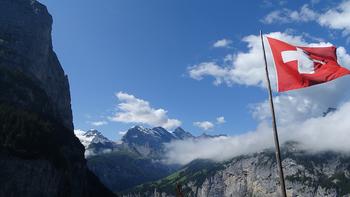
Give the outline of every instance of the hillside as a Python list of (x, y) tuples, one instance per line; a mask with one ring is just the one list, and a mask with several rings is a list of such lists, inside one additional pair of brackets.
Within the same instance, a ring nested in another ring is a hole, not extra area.
[[(185, 196), (194, 196), (198, 197), (209, 196), (257, 196), (261, 197), (270, 196), (278, 196), (279, 189), (276, 168), (275, 158), (273, 150), (266, 150), (260, 153), (236, 157), (228, 161), (219, 163), (206, 160), (197, 160), (192, 162), (173, 174), (163, 179), (138, 186), (131, 190), (124, 192), (124, 196), (149, 196), (155, 192), (159, 195), (166, 196), (175, 196), (175, 189), (177, 184), (181, 185)], [(326, 152), (318, 154), (312, 154), (298, 149), (295, 143), (289, 143), (283, 147), (283, 164), (285, 173), (287, 192), (290, 196), (301, 196), (305, 197), (322, 196), (350, 196), (350, 156), (332, 152)]]

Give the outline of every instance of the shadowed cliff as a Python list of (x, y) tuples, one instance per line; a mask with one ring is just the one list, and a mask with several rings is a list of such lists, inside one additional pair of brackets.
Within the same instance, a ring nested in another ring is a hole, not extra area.
[(52, 18), (49, 14), (45, 6), (33, 0), (0, 0), (0, 129), (0, 196), (105, 196), (115, 196), (104, 187), (96, 177), (88, 170), (84, 156), (84, 148), (73, 133), (73, 127), (69, 86), (68, 80), (52, 48), (51, 35)]

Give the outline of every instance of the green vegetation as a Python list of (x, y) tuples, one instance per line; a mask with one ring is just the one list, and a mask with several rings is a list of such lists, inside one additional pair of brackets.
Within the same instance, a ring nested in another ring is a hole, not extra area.
[(100, 180), (112, 190), (116, 192), (130, 188), (145, 182), (157, 180), (166, 176), (174, 171), (174, 168), (170, 167), (159, 162), (154, 161), (151, 159), (142, 157), (132, 152), (125, 150), (126, 151), (120, 150), (122, 151), (118, 151), (100, 155), (94, 156), (88, 158), (88, 165), (90, 170), (91, 170), (100, 177)]
[(186, 187), (189, 182), (193, 182), (195, 186), (199, 186), (203, 184), (206, 178), (213, 176), (217, 171), (224, 169), (224, 165), (219, 163), (214, 162), (209, 160), (195, 160), (178, 171), (158, 181), (144, 184), (140, 185), (136, 187), (131, 190), (124, 192), (126, 193), (130, 192), (143, 194), (147, 197), (147, 192), (152, 192), (156, 187), (158, 192), (165, 192), (169, 194), (175, 194), (175, 189), (177, 184), (180, 184), (183, 188), (184, 193), (189, 196), (194, 196), (195, 194), (191, 189)]

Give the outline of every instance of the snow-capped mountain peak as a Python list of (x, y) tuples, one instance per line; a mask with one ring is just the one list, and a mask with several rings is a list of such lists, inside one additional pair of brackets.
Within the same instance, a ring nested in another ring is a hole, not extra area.
[(99, 131), (95, 130), (81, 131), (83, 130), (75, 130), (76, 135), (84, 146), (86, 150), (84, 155), (88, 156), (100, 154), (121, 150), (125, 150), (147, 157), (160, 158), (164, 153), (164, 144), (176, 140), (196, 139), (209, 138), (222, 137), (222, 135), (203, 135), (196, 137), (191, 134), (180, 127), (176, 128), (173, 132), (171, 132), (161, 127), (147, 128), (139, 126), (132, 127), (125, 133), (120, 141), (116, 142), (110, 140), (101, 134)]
[(111, 141), (104, 136), (98, 131), (94, 129), (92, 129), (85, 132), (81, 130), (77, 130), (76, 129), (75, 134), (79, 139), (86, 149), (92, 144), (96, 144), (101, 143), (99, 144), (111, 143)]
[(91, 138), (91, 143), (100, 143), (102, 144), (112, 142), (109, 139), (102, 135), (99, 131), (95, 130), (91, 130), (87, 131), (84, 135), (85, 137), (90, 138)]
[(177, 138), (181, 140), (185, 139), (194, 138), (194, 136), (190, 133), (186, 131), (180, 127), (178, 127), (173, 131), (173, 135), (177, 137)]

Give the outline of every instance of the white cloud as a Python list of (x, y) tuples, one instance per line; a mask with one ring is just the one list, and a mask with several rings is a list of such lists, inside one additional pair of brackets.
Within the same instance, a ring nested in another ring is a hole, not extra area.
[[(264, 23), (270, 24), (276, 22), (278, 20), (279, 22), (284, 23), (288, 22), (289, 21), (287, 19), (288, 15), (286, 16), (283, 11), (277, 10), (271, 12), (261, 21)], [(283, 15), (284, 13), (284, 17)], [(289, 13), (289, 10), (288, 11)]]
[[(278, 123), (282, 125), (293, 124), (303, 121), (308, 118), (313, 117), (317, 117), (325, 111), (330, 107), (336, 107), (346, 101), (350, 98), (350, 93), (346, 90), (348, 90), (348, 85), (350, 82), (350, 77), (344, 77), (328, 83), (311, 87), (311, 88), (302, 89), (278, 95), (274, 97), (275, 107), (276, 112), (278, 119)], [(253, 115), (256, 119), (261, 121), (270, 118), (271, 114), (269, 106), (269, 103), (266, 99), (266, 101), (253, 105), (252, 109)]]
[(322, 26), (326, 26), (333, 29), (337, 29), (344, 30), (345, 35), (350, 33), (350, 19), (349, 21), (350, 15), (350, 1), (344, 1), (339, 5), (335, 8), (329, 10), (325, 13), (320, 15), (318, 21)]
[[(205, 62), (192, 66), (188, 68), (188, 72), (190, 77), (197, 80), (202, 80), (204, 77), (209, 76), (213, 77), (215, 79), (213, 83), (216, 85), (225, 84), (231, 86), (234, 84), (238, 84), (252, 86), (258, 86), (263, 87), (265, 80), (265, 75), (261, 41), (259, 35), (251, 35), (243, 38), (243, 42), (247, 43), (248, 52), (239, 52), (232, 55), (226, 55), (223, 61), (225, 63), (221, 64), (217, 62)], [(290, 43), (300, 45), (306, 45), (301, 36), (292, 36), (285, 33), (278, 32), (274, 32), (267, 35), (275, 38), (284, 40)], [(270, 71), (270, 76), (273, 81), (275, 77), (273, 69), (273, 62), (270, 53), (267, 53), (268, 58), (271, 72)], [(267, 41), (265, 39), (265, 44)], [(268, 47), (267, 43), (266, 47)]]
[[(249, 132), (241, 135), (230, 137), (220, 137), (212, 139), (189, 140), (183, 141), (176, 141), (166, 144), (167, 156), (167, 162), (172, 163), (185, 164), (195, 159), (212, 159), (218, 161), (226, 160), (238, 155), (247, 154), (263, 151), (265, 149), (274, 147), (272, 131), (271, 127), (267, 126), (266, 122), (262, 122), (255, 131)], [(300, 148), (314, 153), (322, 151), (335, 151), (345, 153), (350, 153), (350, 143), (348, 143), (350, 139), (350, 116), (348, 116), (350, 109), (350, 102), (347, 102), (339, 108), (339, 110), (330, 114), (325, 117), (310, 118), (303, 121), (299, 124), (292, 124), (287, 126), (279, 127), (280, 141), (281, 144), (287, 141), (296, 141), (300, 143)]]
[[(300, 141), (305, 149), (313, 151), (321, 151), (325, 150), (344, 151), (350, 152), (350, 145), (346, 142), (350, 140), (350, 119), (348, 115), (350, 112), (350, 92), (347, 90), (350, 83), (350, 77), (347, 76), (328, 83), (315, 86), (308, 88), (291, 91), (278, 95), (274, 97), (278, 125), (282, 143), (288, 140)], [(273, 146), (272, 130), (266, 123), (270, 123), (270, 118), (271, 114), (268, 101), (266, 100), (251, 106), (252, 114), (260, 123), (256, 130), (239, 136), (218, 138), (214, 139), (192, 140), (180, 142), (174, 142), (167, 145), (168, 149), (167, 155), (169, 162), (183, 164), (198, 158), (206, 159), (223, 160), (228, 159), (234, 156), (261, 151), (265, 148)], [(247, 43), (248, 48), (248, 52), (238, 52), (230, 56), (229, 62), (225, 57), (222, 64), (215, 62), (199, 64), (189, 68), (190, 76), (196, 80), (200, 80), (207, 76), (213, 76), (215, 85), (224, 84), (230, 86), (234, 84), (261, 87), (265, 87), (264, 64), (262, 55), (261, 42), (259, 36), (255, 35), (251, 35), (243, 38), (243, 41)], [(268, 35), (280, 39), (295, 45), (304, 46), (328, 46), (332, 44), (323, 42), (313, 43), (306, 42), (303, 36), (293, 36), (286, 33), (274, 32)], [(344, 47), (340, 46), (337, 50), (338, 62), (345, 67), (350, 68), (350, 56)], [(274, 72), (273, 63), (269, 48), (266, 44), (267, 50), (267, 56), (272, 84), (276, 83)], [(336, 112), (326, 117), (319, 117), (330, 107), (336, 107), (340, 109)]]
[(202, 129), (206, 131), (207, 130), (213, 129), (215, 126), (215, 124), (222, 124), (226, 122), (224, 117), (222, 116), (216, 118), (216, 123), (214, 124), (213, 122), (209, 121), (202, 121), (194, 122), (193, 125)]
[(224, 83), (230, 85), (232, 84), (231, 79), (230, 68), (220, 66), (214, 62), (204, 62), (199, 64), (188, 68), (188, 71), (191, 78), (198, 80), (202, 80), (204, 76), (213, 76), (215, 79), (214, 84), (217, 85)]
[(106, 121), (94, 121), (96, 122), (91, 122), (91, 125), (96, 126), (101, 126), (106, 125), (109, 123)]
[(350, 56), (347, 52), (345, 48), (341, 46), (342, 47), (338, 47), (337, 50), (337, 54), (339, 63), (343, 66), (348, 68), (349, 70), (350, 68)]
[(213, 45), (213, 47), (218, 48), (225, 48), (229, 47), (232, 43), (232, 41), (228, 39), (223, 39), (216, 41)]
[(126, 131), (119, 131), (118, 133), (119, 135), (123, 136), (128, 132)]
[(204, 130), (214, 129), (212, 128), (214, 128), (214, 124), (211, 122), (207, 121), (203, 121), (201, 122), (194, 122), (193, 125), (198, 127)]
[[(225, 56), (222, 66), (217, 62), (203, 63), (188, 68), (189, 76), (196, 80), (200, 80), (207, 76), (213, 77), (215, 85), (225, 84), (229, 86), (236, 84), (250, 86), (265, 87), (265, 75), (263, 58), (262, 53), (261, 41), (259, 35), (251, 35), (243, 38), (243, 41), (247, 43), (248, 48), (248, 52), (238, 52), (232, 55), (229, 62)], [(279, 117), (279, 123), (286, 124), (291, 122), (304, 120), (309, 117), (316, 117), (328, 108), (337, 106), (345, 100), (350, 94), (347, 88), (350, 81), (350, 77), (345, 77), (328, 83), (309, 88), (291, 91), (280, 95), (274, 98), (276, 106), (276, 112)], [(274, 32), (267, 35), (275, 38), (280, 39), (295, 45), (304, 46), (328, 46), (332, 44), (322, 42), (314, 43), (307, 43), (302, 36), (293, 36), (286, 33), (278, 32)], [(270, 118), (269, 102), (265, 101), (252, 106), (253, 116), (259, 121)], [(272, 57), (266, 39), (265, 44), (267, 51), (267, 57), (270, 73), (270, 77), (274, 90), (276, 87), (276, 80)], [(338, 59), (341, 65), (350, 68), (350, 57), (344, 47), (338, 47), (337, 51)]]
[[(261, 22), (269, 24), (274, 23), (280, 23), (303, 22), (316, 21), (319, 25), (324, 26), (329, 28), (343, 31), (343, 35), (348, 36), (350, 33), (350, 20), (348, 20), (350, 16), (350, 1), (348, 0), (344, 1), (335, 7), (331, 8), (324, 12), (318, 12), (311, 9), (309, 7), (307, 4), (303, 5), (299, 10), (291, 10), (285, 8), (281, 10), (276, 10), (269, 13)], [(317, 3), (317, 1), (312, 1), (311, 4)]]
[(167, 111), (161, 108), (158, 109), (152, 108), (149, 102), (135, 97), (135, 96), (122, 92), (118, 92), (116, 95), (120, 103), (117, 106), (117, 110), (118, 110), (114, 116), (109, 118), (112, 121), (128, 123), (137, 123), (146, 124), (150, 126), (159, 126), (163, 127), (167, 129), (172, 129), (181, 125), (181, 121), (174, 119), (168, 119)]
[(318, 16), (318, 14), (309, 8), (308, 5), (303, 5), (300, 9), (299, 11), (294, 11), (285, 8), (281, 10), (276, 10), (269, 13), (261, 22), (269, 24), (279, 22), (277, 23), (282, 23), (301, 22), (306, 22), (316, 20)]
[(218, 117), (216, 119), (217, 124), (222, 124), (226, 122), (224, 117), (222, 116)]

